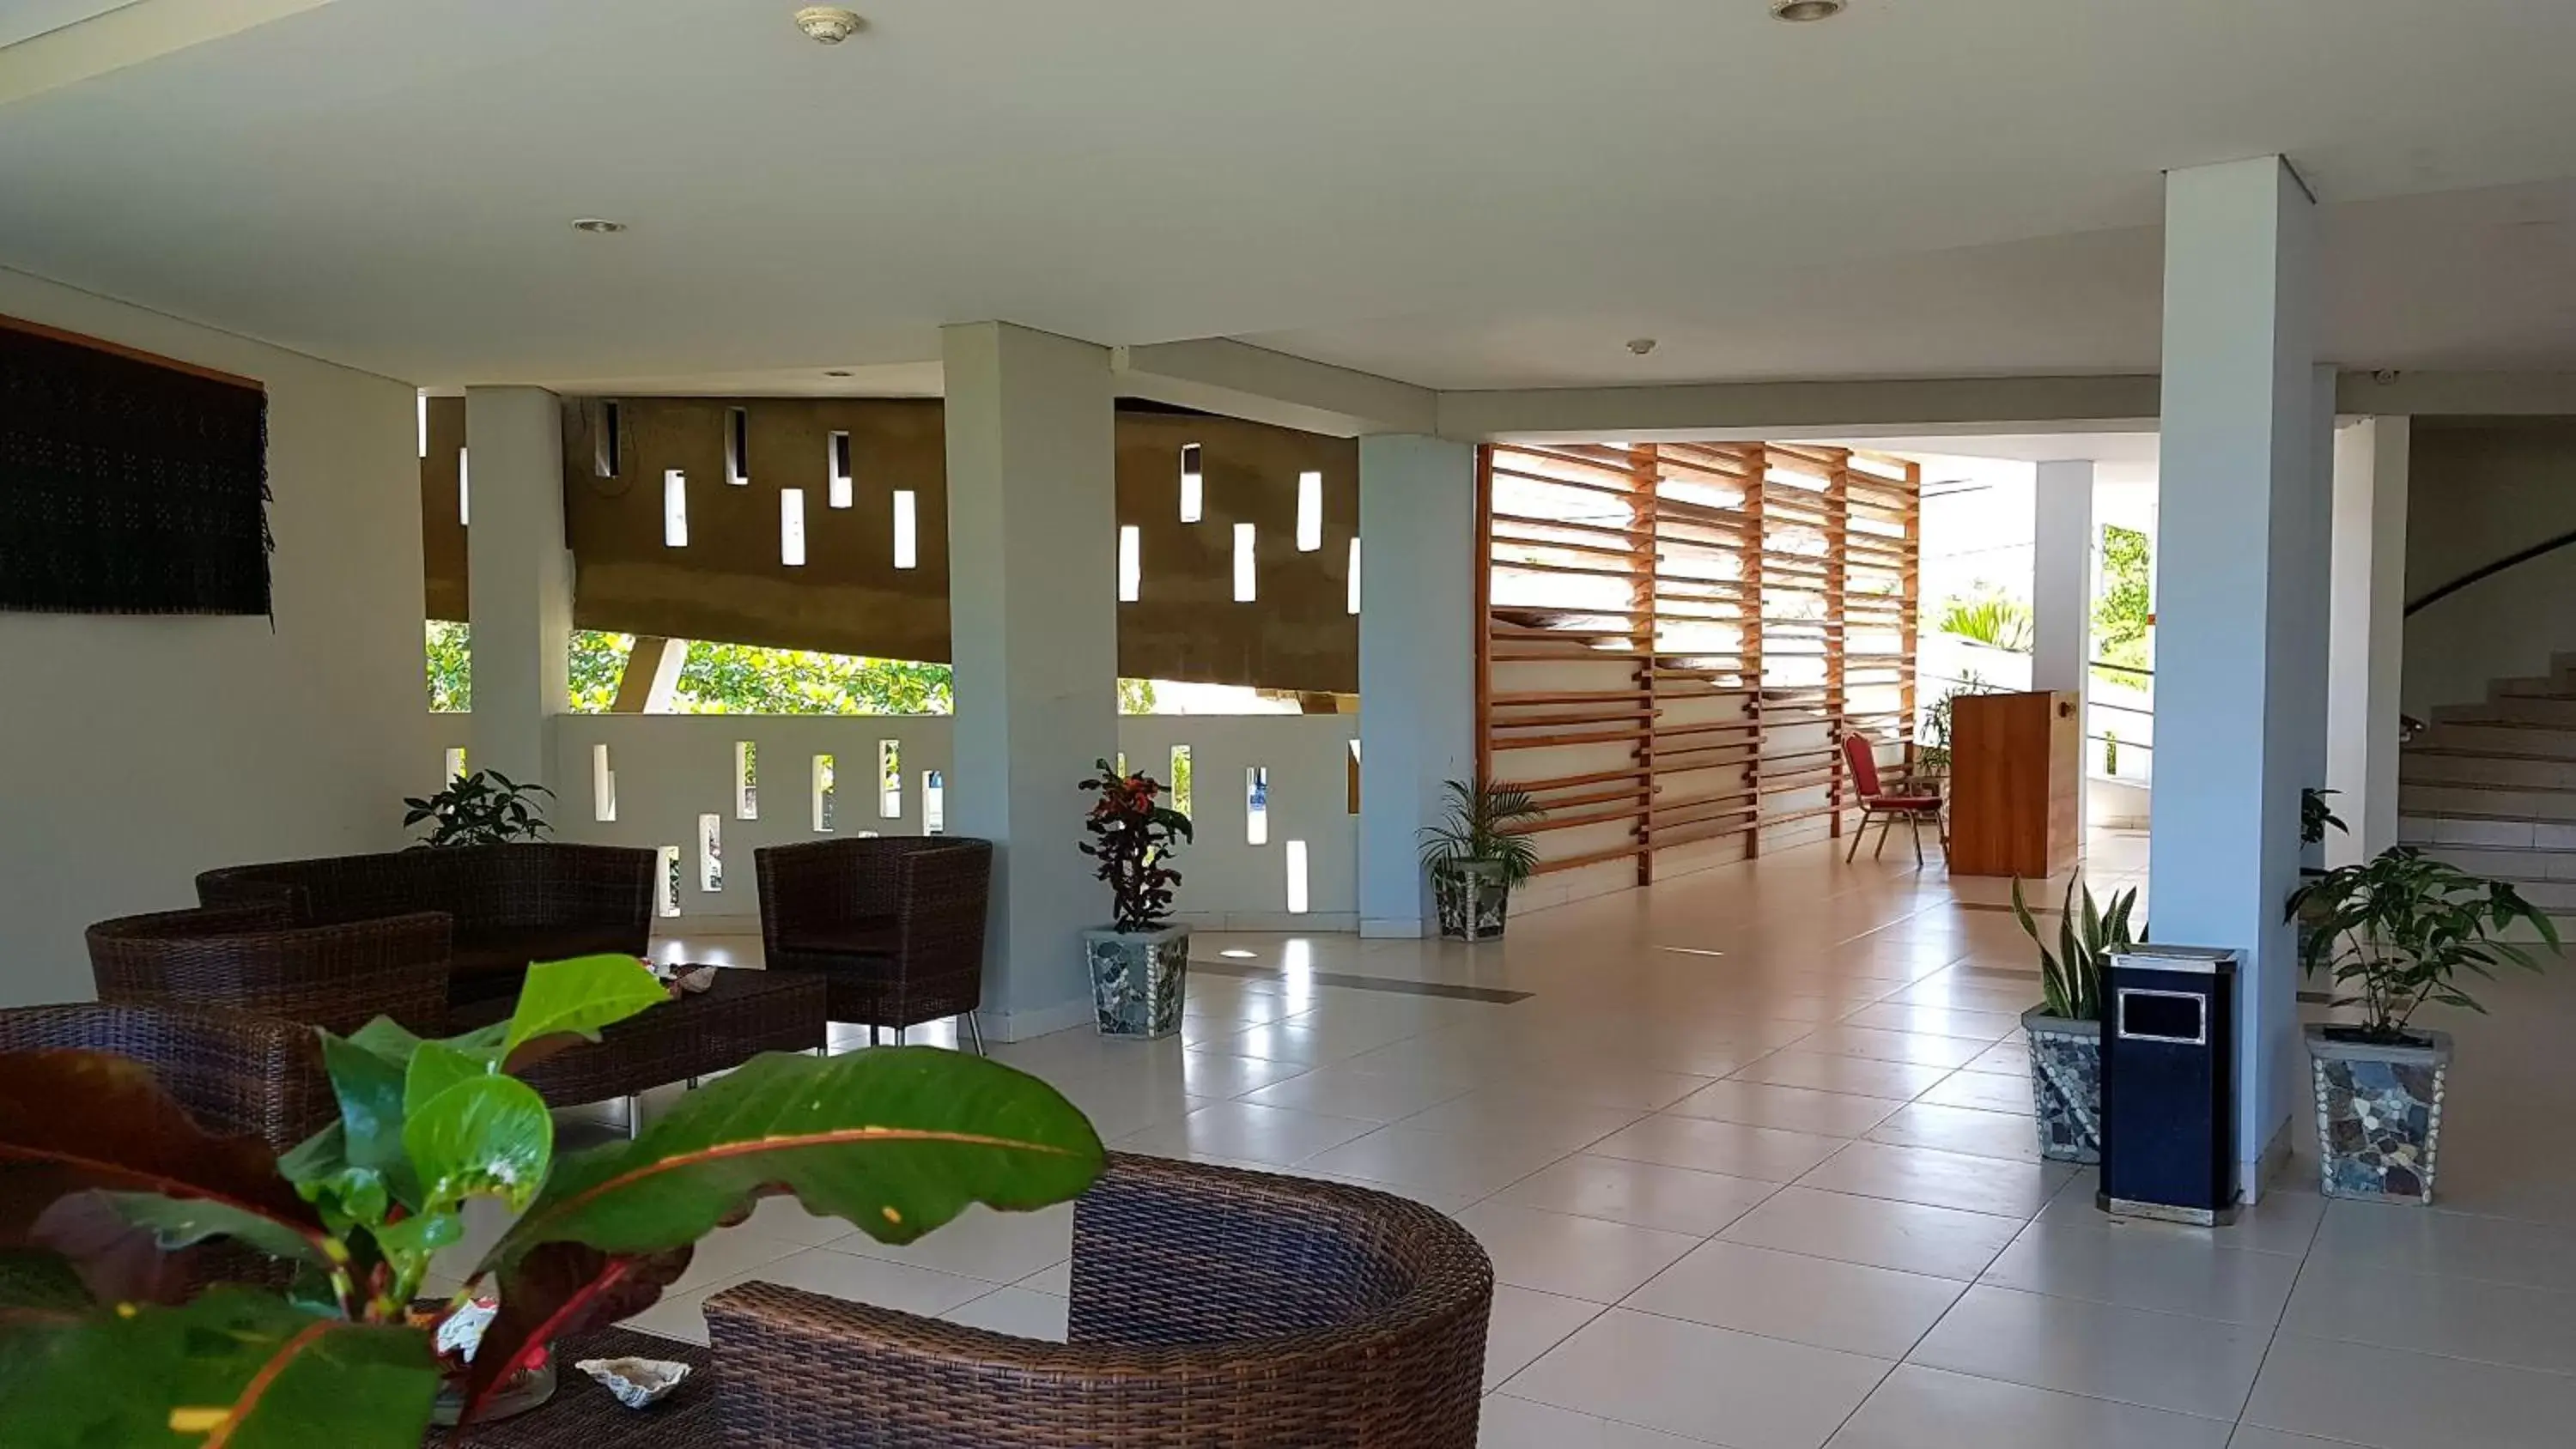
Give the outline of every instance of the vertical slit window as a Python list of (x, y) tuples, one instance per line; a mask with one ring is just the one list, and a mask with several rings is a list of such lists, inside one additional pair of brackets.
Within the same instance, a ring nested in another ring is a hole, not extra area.
[(429, 455), (429, 398), (425, 391), (417, 394), (418, 457), (425, 462)]
[(1347, 765), (1347, 814), (1354, 816), (1359, 815), (1361, 810), (1361, 742), (1355, 738), (1348, 742)]
[(736, 407), (727, 409), (726, 432), (726, 474), (728, 483), (735, 486), (746, 486), (749, 482), (747, 461), (748, 443), (748, 417), (746, 408)]
[(1301, 552), (1314, 552), (1321, 550), (1323, 538), (1323, 474), (1318, 471), (1304, 471), (1299, 475), (1295, 531), (1296, 549)]
[(1307, 841), (1293, 839), (1285, 842), (1284, 851), (1286, 878), (1286, 906), (1288, 913), (1296, 916), (1309, 912), (1308, 861)]
[(1362, 584), (1360, 538), (1354, 536), (1350, 541), (1348, 548), (1346, 612), (1353, 617), (1361, 614)]
[(1121, 602), (1136, 602), (1140, 596), (1141, 572), (1141, 529), (1134, 525), (1125, 525), (1119, 531), (1118, 574), (1118, 596)]
[(803, 566), (806, 562), (805, 491), (797, 488), (780, 489), (780, 553), (782, 565), (792, 567)]
[(622, 412), (619, 402), (604, 400), (599, 404), (594, 463), (596, 476), (613, 478), (622, 474)]
[(595, 820), (604, 823), (617, 821), (617, 809), (614, 774), (609, 744), (602, 742), (592, 746), (592, 782)]
[(657, 873), (657, 914), (665, 919), (681, 915), (680, 897), (681, 887), (682, 851), (678, 845), (663, 845), (656, 849), (660, 867)]
[(834, 431), (829, 434), (827, 457), (829, 485), (827, 504), (832, 509), (850, 509), (854, 503), (851, 436), (847, 431)]
[(683, 469), (666, 470), (664, 484), (664, 530), (666, 546), (675, 548), (688, 546), (687, 477)]
[(1260, 847), (1268, 843), (1267, 811), (1269, 800), (1269, 784), (1265, 765), (1246, 768), (1246, 844)]
[(1233, 576), (1233, 599), (1238, 602), (1253, 602), (1257, 595), (1255, 552), (1256, 528), (1253, 523), (1245, 522), (1234, 525)]
[(898, 739), (881, 739), (878, 744), (879, 804), (879, 818), (890, 820), (900, 818), (903, 808), (903, 796), (901, 766), (901, 745)]
[(812, 830), (817, 833), (832, 833), (835, 825), (835, 760), (832, 754), (816, 754), (812, 763)]
[(460, 526), (470, 526), (470, 479), (469, 450), (461, 446), (458, 452), (458, 517)]
[(944, 833), (944, 774), (938, 770), (927, 770), (922, 773), (922, 797), (923, 831), (924, 835), (936, 835)]
[(1185, 816), (1190, 815), (1192, 810), (1191, 782), (1193, 766), (1192, 747), (1187, 744), (1176, 744), (1171, 747), (1168, 784), (1171, 808)]
[(1204, 496), (1203, 451), (1200, 444), (1185, 444), (1181, 449), (1178, 506), (1181, 523), (1196, 523), (1202, 520)]
[(751, 741), (738, 741), (734, 746), (735, 769), (735, 807), (737, 820), (751, 821), (759, 819), (756, 744)]
[(908, 570), (918, 567), (916, 495), (912, 490), (898, 490), (893, 493), (893, 567)]
[(467, 772), (467, 750), (463, 747), (451, 747), (446, 750), (444, 759), (445, 779), (443, 783), (452, 782), (463, 777)]
[(721, 892), (724, 884), (722, 849), (722, 817), (714, 812), (699, 815), (698, 828), (698, 851), (700, 890), (709, 893)]

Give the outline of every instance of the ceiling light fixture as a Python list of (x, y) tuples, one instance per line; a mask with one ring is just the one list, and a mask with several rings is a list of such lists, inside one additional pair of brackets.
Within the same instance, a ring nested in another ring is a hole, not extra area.
[(1772, 0), (1770, 12), (1774, 19), (1795, 23), (1819, 21), (1839, 16), (1847, 7), (1847, 0)]
[(571, 223), (574, 229), (587, 234), (606, 235), (621, 233), (628, 229), (626, 223), (600, 218), (577, 218)]
[(843, 7), (817, 5), (800, 8), (795, 14), (795, 21), (805, 34), (817, 42), (826, 45), (837, 45), (850, 38), (865, 26), (861, 15)]
[(825, 376), (833, 378), (848, 378), (854, 375), (851, 370), (833, 369), (824, 371)]
[(1657, 339), (1648, 337), (1630, 339), (1625, 345), (1632, 354), (1642, 357), (1652, 353), (1659, 344)]

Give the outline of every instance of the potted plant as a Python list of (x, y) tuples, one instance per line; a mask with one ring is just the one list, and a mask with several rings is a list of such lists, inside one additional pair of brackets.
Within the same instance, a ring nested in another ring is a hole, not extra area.
[(2050, 952), (2016, 878), (2012, 888), (2012, 906), (2017, 920), (2041, 952), (2044, 1001), (2022, 1014), (2032, 1065), (2031, 1077), (2039, 1146), (2044, 1159), (2098, 1164), (2101, 1151), (2101, 1023), (2104, 972), (2110, 957), (2138, 944), (2129, 928), (2137, 891), (2114, 893), (2107, 911), (2098, 908), (2088, 888), (2070, 880), (2061, 916), (2056, 955)]
[[(257, 1138), (220, 1139), (203, 1133), (137, 1062), (98, 1051), (0, 1053), (0, 1417), (11, 1445), (222, 1444), (231, 1449), (417, 1449), (444, 1392), (465, 1421), (479, 1421), (548, 1362), (551, 1342), (645, 1308), (686, 1268), (694, 1241), (780, 1192), (888, 1243), (911, 1242), (974, 1203), (1026, 1211), (1078, 1197), (1103, 1169), (1103, 1149), (1087, 1120), (1045, 1083), (983, 1058), (932, 1048), (874, 1050), (827, 1059), (769, 1053), (689, 1094), (636, 1138), (557, 1156), (547, 1105), (512, 1069), (666, 999), (665, 989), (633, 958), (599, 956), (533, 966), (510, 1020), (464, 1036), (424, 1042), (383, 1018), (346, 1038), (323, 1033), (322, 1058), (343, 1109), (340, 1119), (281, 1158)], [(147, 1290), (189, 1280), (168, 1258), (216, 1238), (271, 1256), (294, 1270), (289, 1290), (224, 1284), (191, 1296)], [(494, 1197), (518, 1215), (451, 1299), (415, 1306), (434, 1255), (464, 1237), (463, 1206)], [(441, 1347), (467, 1312), (484, 1321), (471, 1356)]]
[(1192, 838), (1190, 818), (1162, 803), (1163, 786), (1147, 775), (1123, 773), (1100, 759), (1097, 776), (1080, 782), (1080, 789), (1097, 794), (1084, 826), (1092, 838), (1079, 848), (1098, 862), (1095, 875), (1111, 889), (1114, 915), (1111, 926), (1084, 931), (1085, 955), (1091, 980), (1097, 1028), (1103, 1036), (1152, 1039), (1169, 1036), (1180, 1030), (1185, 1001), (1189, 930), (1170, 921), (1175, 888), (1183, 876), (1168, 863), (1178, 842)]
[(2305, 1028), (2316, 1102), (2323, 1191), (2330, 1196), (2422, 1204), (2434, 1191), (2443, 1100), (2452, 1047), (2448, 1033), (2410, 1026), (2427, 1002), (2484, 1011), (2459, 983), (2464, 972), (2492, 979), (2500, 964), (2539, 970), (2530, 952), (2498, 936), (2517, 923), (2531, 927), (2554, 953), (2560, 943), (2553, 923), (2504, 882), (2480, 878), (2402, 845), (2307, 881), (2289, 900), (2290, 915), (2306, 924), (2300, 957), (2306, 974), (2329, 973), (2344, 994), (2333, 1005), (2360, 1008), (2358, 1023), (2312, 1024)]
[(498, 771), (478, 771), (458, 776), (432, 797), (406, 797), (405, 828), (428, 821), (431, 831), (416, 843), (421, 846), (442, 847), (542, 840), (549, 827), (536, 797), (552, 798), (553, 792), (541, 784), (520, 784)]
[(1420, 830), (1421, 858), (1431, 877), (1439, 929), (1443, 936), (1475, 942), (1504, 935), (1509, 892), (1526, 882), (1539, 864), (1536, 843), (1527, 835), (1508, 828), (1544, 815), (1525, 790), (1480, 779), (1446, 781), (1447, 822)]

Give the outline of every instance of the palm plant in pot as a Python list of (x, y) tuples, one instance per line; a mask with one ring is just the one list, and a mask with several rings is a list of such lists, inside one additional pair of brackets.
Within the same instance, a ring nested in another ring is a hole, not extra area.
[(2088, 887), (2070, 880), (2059, 923), (2057, 952), (2052, 955), (2017, 878), (2012, 886), (2012, 906), (2019, 924), (2040, 949), (2044, 1000), (2022, 1015), (2031, 1058), (2034, 1107), (2041, 1154), (2050, 1160), (2098, 1164), (2101, 1152), (2101, 1024), (2104, 972), (2112, 956), (2132, 949), (2144, 935), (2143, 923), (2134, 938), (2129, 924), (2137, 892), (2115, 892), (2106, 911), (2098, 907)]
[[(880, 1049), (828, 1059), (766, 1053), (689, 1095), (634, 1139), (557, 1155), (548, 1107), (512, 1070), (668, 999), (663, 985), (635, 958), (599, 956), (533, 966), (510, 1020), (464, 1036), (422, 1041), (384, 1018), (345, 1038), (323, 1033), (320, 1050), (341, 1118), (281, 1158), (261, 1140), (206, 1135), (138, 1062), (98, 1051), (0, 1053), (0, 1437), (15, 1449), (110, 1445), (221, 1445), (231, 1449), (417, 1449), (430, 1422), (481, 1422), (550, 1393), (553, 1341), (639, 1312), (686, 1269), (695, 1241), (777, 1193), (892, 1244), (916, 1240), (974, 1203), (1025, 1211), (1078, 1197), (1104, 1166), (1098, 1134), (1053, 1088), (994, 1061), (933, 1048)], [(420, 1298), (434, 1257), (464, 1237), (463, 1208), (476, 1198), (496, 1199), (517, 1216), (448, 1299)], [(280, 1260), (273, 1287), (226, 1282), (192, 1292), (216, 1260), (188, 1261), (211, 1242)]]
[(2553, 923), (2505, 882), (2481, 878), (2401, 845), (2365, 862), (2328, 871), (2304, 883), (2289, 900), (2289, 915), (2302, 924), (2301, 957), (2307, 975), (2330, 974), (2342, 992), (2334, 1006), (2359, 1009), (2358, 1023), (2310, 1024), (2304, 1031), (2312, 1068), (2324, 1192), (2331, 1196), (2428, 1204), (2434, 1190), (2443, 1102), (2453, 1043), (2447, 1033), (2411, 1025), (2427, 1003), (2484, 1011), (2460, 983), (2463, 973), (2493, 979), (2499, 966), (2538, 971), (2532, 952), (2500, 937), (2516, 925), (2528, 926), (2555, 953), (2560, 942)]
[(1158, 1039), (1179, 1031), (1185, 1004), (1189, 930), (1170, 921), (1175, 890), (1183, 876), (1169, 864), (1177, 844), (1193, 837), (1190, 818), (1162, 803), (1163, 786), (1147, 775), (1124, 773), (1099, 759), (1097, 776), (1081, 782), (1080, 789), (1097, 794), (1084, 825), (1091, 838), (1079, 848), (1098, 862), (1095, 875), (1111, 888), (1114, 917), (1111, 926), (1084, 931), (1086, 961), (1091, 980), (1097, 1029), (1104, 1036)]
[(1440, 934), (1472, 942), (1501, 937), (1505, 931), (1509, 892), (1525, 883), (1537, 869), (1539, 851), (1531, 837), (1510, 828), (1538, 819), (1545, 813), (1524, 789), (1480, 779), (1444, 781), (1447, 819), (1419, 831), (1421, 858), (1431, 878)]

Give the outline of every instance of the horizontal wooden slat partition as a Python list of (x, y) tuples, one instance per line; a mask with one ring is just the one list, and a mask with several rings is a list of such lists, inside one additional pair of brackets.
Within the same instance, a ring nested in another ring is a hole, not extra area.
[(1484, 556), (1478, 670), (1479, 764), (1486, 777), (1526, 787), (1549, 812), (1535, 826), (1546, 874), (1626, 861), (1643, 885), (1669, 851), (1689, 852), (1665, 865), (1712, 863), (1807, 835), (1839, 833), (1853, 797), (1833, 735), (1841, 725), (1886, 743), (1908, 739), (1915, 700), (1920, 469), (1904, 459), (1841, 448), (1748, 443), (1491, 445), (1480, 451), (1479, 514)]

